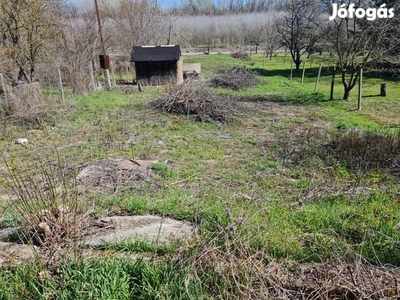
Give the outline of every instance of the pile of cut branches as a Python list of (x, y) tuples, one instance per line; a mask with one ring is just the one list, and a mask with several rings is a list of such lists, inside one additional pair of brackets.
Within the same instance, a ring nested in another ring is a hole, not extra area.
[(223, 88), (229, 88), (233, 90), (237, 90), (254, 86), (260, 83), (260, 81), (257, 76), (257, 73), (244, 67), (232, 67), (232, 68), (225, 70), (220, 71), (211, 81), (211, 86), (218, 88), (222, 87)]
[(165, 112), (189, 116), (194, 116), (196, 120), (204, 122), (220, 122), (224, 123), (228, 122), (235, 121), (240, 114), (242, 109), (241, 104), (237, 101), (235, 101), (228, 96), (217, 95), (202, 85), (201, 82), (197, 81), (187, 80), (184, 84), (171, 87), (167, 95), (161, 98), (156, 99), (151, 102), (151, 106), (157, 109)]
[(239, 51), (231, 53), (231, 57), (242, 60), (249, 60), (250, 58), (248, 54), (249, 53), (247, 53), (243, 51)]

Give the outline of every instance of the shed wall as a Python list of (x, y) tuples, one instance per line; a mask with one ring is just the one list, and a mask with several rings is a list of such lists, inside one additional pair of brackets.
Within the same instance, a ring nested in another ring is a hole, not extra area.
[(154, 61), (152, 62), (135, 62), (136, 74), (137, 83), (138, 83), (144, 86), (153, 86), (162, 85), (177, 84), (177, 73), (178, 69), (177, 65), (177, 61)]

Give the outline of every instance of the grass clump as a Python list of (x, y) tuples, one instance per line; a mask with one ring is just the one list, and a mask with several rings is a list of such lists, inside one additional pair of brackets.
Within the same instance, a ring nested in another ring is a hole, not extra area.
[(211, 86), (218, 88), (228, 88), (233, 90), (237, 90), (254, 86), (260, 83), (260, 81), (257, 76), (255, 72), (245, 67), (233, 67), (226, 70), (221, 70), (211, 81)]
[(190, 80), (181, 85), (172, 87), (166, 95), (151, 102), (151, 105), (155, 108), (162, 111), (181, 115), (194, 116), (195, 120), (205, 122), (218, 122), (225, 123), (235, 121), (243, 113), (243, 109), (237, 101), (233, 101), (231, 97), (227, 96), (220, 96), (215, 94), (211, 91), (203, 86), (200, 81), (190, 81)]
[(8, 270), (0, 270), (0, 299), (8, 300), (15, 299), (57, 299), (61, 300), (74, 299), (80, 300), (93, 299), (118, 299), (122, 300), (135, 299), (199, 299), (200, 295), (198, 284), (188, 276), (188, 268), (173, 262), (150, 262), (140, 259), (134, 261), (122, 259), (110, 259), (99, 258), (86, 261), (71, 262), (66, 260), (55, 272), (49, 272), (38, 267), (16, 266)]

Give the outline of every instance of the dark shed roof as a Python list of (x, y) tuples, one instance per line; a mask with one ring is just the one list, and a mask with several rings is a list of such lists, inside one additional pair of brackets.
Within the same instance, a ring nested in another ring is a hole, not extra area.
[(179, 45), (167, 45), (165, 46), (134, 46), (132, 50), (131, 57), (131, 62), (140, 62), (161, 61), (179, 61), (181, 53)]

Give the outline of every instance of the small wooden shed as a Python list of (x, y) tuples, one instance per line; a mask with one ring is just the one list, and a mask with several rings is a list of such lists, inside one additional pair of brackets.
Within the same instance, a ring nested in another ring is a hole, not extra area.
[(146, 86), (169, 85), (183, 82), (183, 75), (180, 45), (166, 45), (164, 46), (137, 46), (133, 47), (131, 55), (131, 62), (135, 62), (136, 76), (137, 83)]

